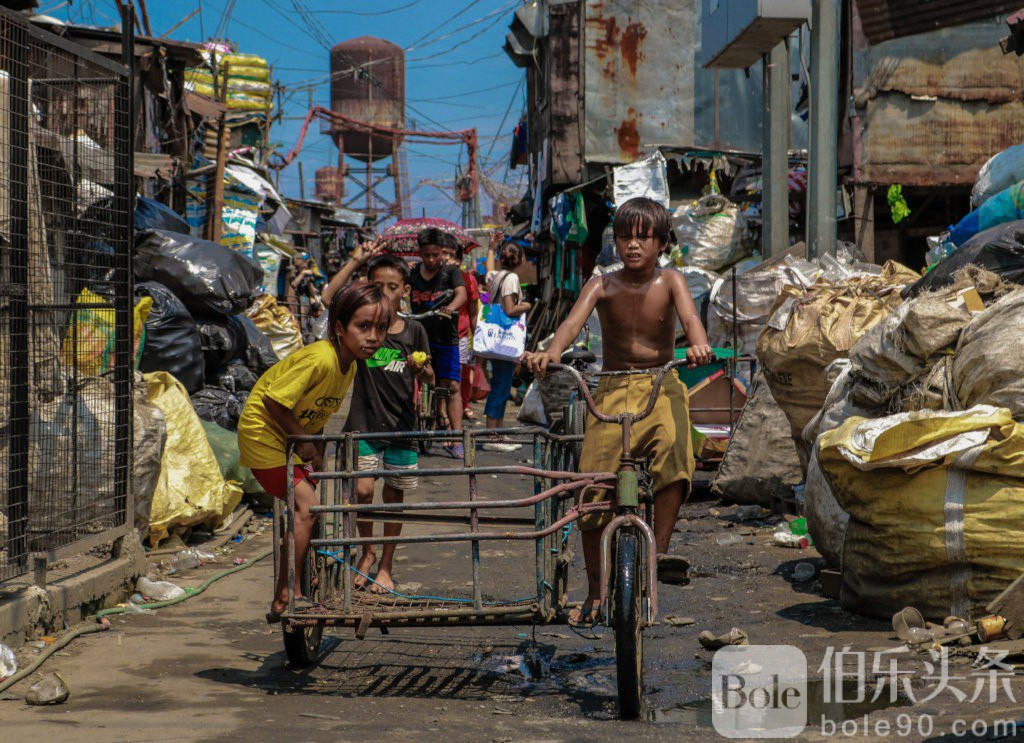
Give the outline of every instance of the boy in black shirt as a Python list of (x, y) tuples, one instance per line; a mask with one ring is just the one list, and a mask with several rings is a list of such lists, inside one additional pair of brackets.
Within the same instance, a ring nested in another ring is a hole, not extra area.
[[(454, 296), (444, 308), (439, 308), (445, 316), (428, 318), (422, 322), (429, 338), (432, 364), (439, 384), (445, 386), (451, 391), (447, 405), (451, 429), (461, 430), (464, 407), (460, 392), (461, 369), (458, 342), (457, 316), (459, 309), (467, 302), (467, 294), (459, 267), (445, 264), (442, 253), (442, 248), (458, 249), (458, 243), (453, 236), (437, 228), (427, 228), (420, 232), (417, 239), (421, 263), (412, 271), (410, 304), (413, 315), (435, 309), (435, 304), (445, 291), (453, 291)], [(463, 459), (463, 448), (461, 443), (454, 442), (444, 448), (449, 455), (457, 459)]]
[[(405, 261), (395, 255), (383, 254), (370, 259), (367, 276), (369, 282), (378, 286), (391, 302), (395, 315), (383, 344), (371, 358), (358, 362), (349, 415), (344, 430), (374, 433), (415, 430), (414, 395), (416, 381), (431, 383), (434, 376), (429, 357), (429, 344), (426, 331), (418, 322), (401, 318), (398, 314), (402, 299), (410, 293), (410, 271)], [(415, 471), (418, 459), (415, 441), (372, 440), (358, 442), (358, 470), (370, 470), (383, 468)], [(392, 564), (396, 544), (384, 544), (375, 580), (369, 583), (369, 589), (377, 594), (393, 590)], [(411, 474), (384, 478), (382, 499), (385, 503), (402, 502), (406, 491), (417, 487), (417, 476)], [(376, 560), (375, 550), (367, 544), (356, 567), (359, 572), (354, 582), (357, 588), (368, 584), (367, 577)], [(374, 478), (360, 478), (355, 485), (359, 503), (372, 503), (374, 492)], [(349, 275), (375, 251), (369, 249), (347, 265)], [(401, 532), (401, 523), (384, 523), (384, 536), (398, 536)], [(358, 521), (360, 537), (372, 537), (372, 521)]]

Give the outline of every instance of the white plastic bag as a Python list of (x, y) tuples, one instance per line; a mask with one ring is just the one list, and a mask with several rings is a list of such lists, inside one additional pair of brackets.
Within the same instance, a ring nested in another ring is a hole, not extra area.
[(648, 197), (668, 208), (669, 202), (666, 162), (659, 150), (651, 155), (629, 164), (614, 168), (613, 188), (614, 204), (617, 208), (627, 200), (637, 197)]
[(548, 420), (545, 414), (543, 400), (542, 396), (536, 381), (532, 381), (529, 385), (522, 404), (519, 410), (517, 418), (522, 423), (534, 424), (544, 426), (548, 426)]
[(990, 197), (1024, 179), (1024, 144), (1018, 144), (1010, 147), (1000, 152), (988, 160), (981, 168), (971, 194), (971, 208), (975, 209), (985, 202)]
[(136, 585), (136, 591), (145, 597), (157, 602), (166, 601), (187, 595), (183, 588), (167, 581), (153, 581), (144, 576), (140, 576)]
[(672, 218), (675, 232), (685, 264), (711, 271), (719, 271), (743, 258), (747, 253), (743, 244), (744, 220), (737, 206), (721, 195), (711, 194), (678, 208)]

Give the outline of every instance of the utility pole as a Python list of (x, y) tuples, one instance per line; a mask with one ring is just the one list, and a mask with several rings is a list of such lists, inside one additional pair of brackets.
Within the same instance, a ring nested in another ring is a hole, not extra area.
[(303, 164), (299, 160), (298, 165), (299, 180), (300, 198), (304, 201), (306, 198), (306, 193), (304, 175), (303, 168)]
[[(224, 199), (224, 178), (227, 158), (228, 130), (226, 123), (227, 107), (218, 116), (217, 154), (214, 172), (207, 176), (207, 193), (208, 203), (207, 210), (206, 239), (215, 242), (220, 242), (222, 230), (222, 215)], [(214, 64), (215, 93), (222, 104), (227, 104), (229, 63), (225, 63), (222, 71)], [(218, 91), (215, 83), (220, 78), (220, 86)]]
[(763, 152), (762, 173), (762, 257), (766, 259), (781, 253), (788, 247), (789, 232), (788, 179), (788, 156), (790, 137), (790, 59), (788, 40), (782, 40), (763, 58), (764, 98)]
[(837, 237), (836, 224), (838, 105), (839, 50), (841, 27), (841, 0), (812, 0), (810, 80), (808, 214), (806, 244), (808, 259), (827, 254), (835, 254)]

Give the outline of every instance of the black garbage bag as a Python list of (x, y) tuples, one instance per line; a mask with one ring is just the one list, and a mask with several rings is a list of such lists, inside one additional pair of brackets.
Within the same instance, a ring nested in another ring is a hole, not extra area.
[(235, 431), (244, 405), (233, 393), (219, 388), (209, 387), (198, 391), (191, 395), (191, 403), (196, 413), (201, 419), (212, 422), (231, 431)]
[(248, 343), (244, 357), (247, 366), (258, 377), (279, 361), (278, 357), (269, 339), (255, 324), (252, 320), (244, 315), (237, 315), (233, 318), (238, 320), (245, 332)]
[(133, 265), (136, 278), (141, 281), (158, 281), (172, 290), (193, 314), (205, 316), (227, 316), (244, 311), (251, 303), (263, 279), (263, 270), (255, 261), (222, 245), (183, 234), (159, 230), (151, 230), (139, 235)]
[(953, 274), (969, 265), (976, 265), (998, 275), (1007, 282), (1024, 283), (1024, 220), (1016, 220), (998, 225), (977, 234), (965, 242), (957, 251), (940, 262), (920, 279), (903, 291), (904, 298), (912, 297), (926, 291), (931, 291), (954, 284)]
[(258, 378), (243, 360), (233, 360), (218, 370), (215, 375), (208, 374), (207, 381), (208, 385), (221, 388), (236, 394), (243, 392), (246, 393), (254, 387)]
[(115, 295), (114, 279), (116, 274), (115, 266), (118, 261), (115, 248), (103, 240), (97, 239), (85, 239), (79, 247), (69, 250), (65, 265), (71, 274), (74, 294), (78, 294), (84, 287), (111, 301)]
[(156, 229), (179, 233), (188, 234), (190, 230), (188, 223), (171, 208), (157, 201), (138, 196), (134, 212), (134, 227), (136, 233)]
[(168, 288), (157, 282), (144, 282), (136, 285), (136, 297), (151, 296), (154, 303), (145, 323), (145, 340), (139, 369), (144, 372), (165, 371), (175, 376), (190, 393), (203, 388), (204, 372), (204, 360), (199, 332), (195, 321), (182, 302)]
[(207, 375), (213, 375), (230, 362), (242, 358), (245, 352), (248, 342), (245, 330), (233, 316), (225, 318), (213, 318), (197, 317), (196, 320), (200, 335)]

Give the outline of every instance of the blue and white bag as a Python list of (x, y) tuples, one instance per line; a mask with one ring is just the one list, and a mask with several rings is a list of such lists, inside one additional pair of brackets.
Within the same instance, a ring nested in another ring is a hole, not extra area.
[(516, 317), (510, 317), (504, 311), (500, 303), (500, 287), (508, 276), (507, 271), (501, 281), (497, 283), (488, 303), (480, 305), (477, 324), (473, 339), (473, 355), (485, 358), (507, 361), (518, 361), (525, 351), (526, 339), (526, 326), (525, 313)]

